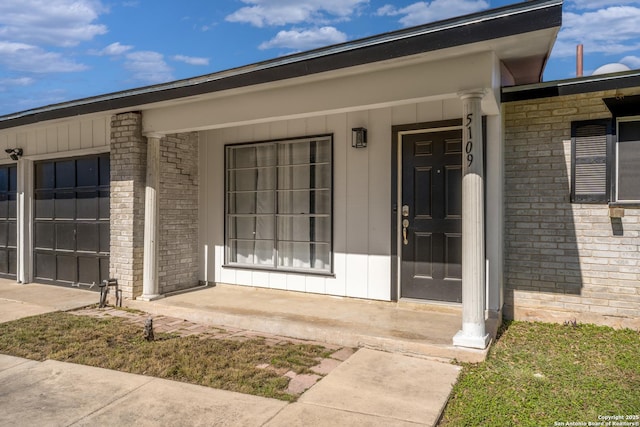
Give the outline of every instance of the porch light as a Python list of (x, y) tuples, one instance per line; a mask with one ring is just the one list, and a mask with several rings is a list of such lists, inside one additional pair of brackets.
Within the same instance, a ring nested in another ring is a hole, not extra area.
[(367, 129), (363, 127), (359, 127), (357, 128), (352, 128), (352, 148), (367, 148)]

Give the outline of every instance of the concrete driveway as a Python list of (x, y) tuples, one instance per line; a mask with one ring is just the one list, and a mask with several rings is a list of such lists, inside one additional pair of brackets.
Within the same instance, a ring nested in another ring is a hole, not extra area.
[(99, 293), (85, 290), (59, 287), (50, 285), (30, 284), (26, 285), (18, 284), (14, 281), (0, 278), (0, 323), (54, 311), (64, 311), (82, 307), (99, 302)]

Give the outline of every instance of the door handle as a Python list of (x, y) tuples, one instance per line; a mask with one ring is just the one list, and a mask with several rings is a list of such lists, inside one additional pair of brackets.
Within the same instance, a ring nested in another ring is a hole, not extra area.
[(403, 237), (403, 241), (404, 245), (408, 245), (407, 230), (407, 229), (409, 225), (409, 221), (408, 219), (404, 219), (402, 222), (403, 230), (402, 229)]

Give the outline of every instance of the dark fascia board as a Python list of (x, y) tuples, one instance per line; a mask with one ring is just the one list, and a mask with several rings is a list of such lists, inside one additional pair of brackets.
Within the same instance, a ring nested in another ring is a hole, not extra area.
[(634, 87), (640, 87), (640, 70), (634, 70), (625, 72), (605, 75), (591, 76), (527, 85), (507, 87), (502, 88), (501, 99), (502, 102), (509, 102), (547, 98), (593, 92), (620, 89)]
[(629, 96), (608, 98), (603, 99), (604, 103), (612, 114), (613, 117), (640, 116), (640, 95), (633, 95)]
[(414, 55), (561, 26), (563, 0), (533, 0), (486, 11), (358, 40), (204, 76), (62, 103), (0, 117), (0, 129), (8, 128), (80, 115), (116, 110), (129, 109), (149, 104), (284, 80)]

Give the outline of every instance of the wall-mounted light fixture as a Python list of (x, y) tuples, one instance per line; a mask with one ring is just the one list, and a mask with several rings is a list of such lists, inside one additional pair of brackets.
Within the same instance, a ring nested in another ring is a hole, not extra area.
[(352, 128), (352, 148), (363, 148), (367, 147), (367, 129), (363, 127), (356, 128)]
[(17, 161), (23, 154), (23, 150), (20, 148), (8, 148), (10, 149), (5, 149), (5, 152), (9, 155), (12, 160)]

